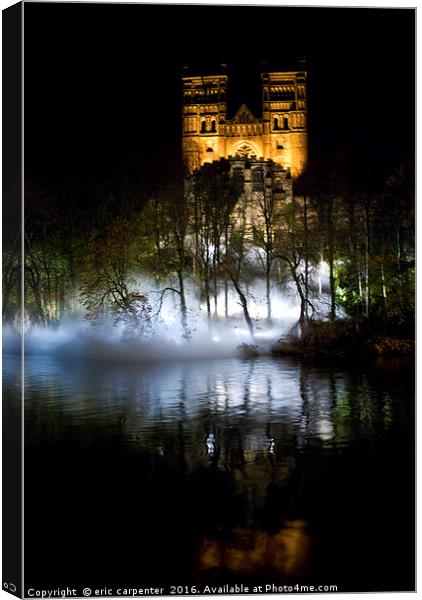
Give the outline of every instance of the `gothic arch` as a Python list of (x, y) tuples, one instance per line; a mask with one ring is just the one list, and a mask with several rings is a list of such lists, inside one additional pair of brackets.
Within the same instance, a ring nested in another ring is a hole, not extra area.
[(247, 140), (241, 140), (241, 141), (234, 143), (228, 151), (228, 155), (234, 157), (238, 155), (245, 158), (255, 156), (259, 159), (263, 154), (262, 149), (254, 142)]

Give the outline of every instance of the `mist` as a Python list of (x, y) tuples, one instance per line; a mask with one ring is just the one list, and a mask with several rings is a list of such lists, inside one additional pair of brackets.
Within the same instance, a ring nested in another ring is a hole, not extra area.
[[(136, 288), (146, 290), (151, 310), (151, 317), (146, 328), (133, 327), (110, 316), (94, 321), (87, 319), (80, 305), (75, 314), (49, 326), (29, 325), (24, 328), (24, 355), (53, 356), (62, 360), (91, 360), (109, 362), (134, 362), (168, 360), (186, 360), (236, 356), (242, 354), (245, 347), (252, 345), (257, 354), (269, 354), (275, 343), (288, 333), (297, 322), (300, 314), (300, 305), (293, 287), (288, 285), (282, 288), (274, 285), (271, 301), (273, 317), (269, 323), (266, 318), (265, 283), (258, 279), (247, 288), (248, 306), (255, 333), (252, 339), (244, 320), (242, 307), (234, 290), (228, 290), (226, 317), (223, 293), (219, 293), (211, 320), (207, 316), (206, 306), (198, 299), (193, 286), (188, 286), (186, 291), (187, 309), (188, 339), (181, 323), (179, 301), (177, 294), (169, 292), (162, 296), (160, 290), (152, 289), (150, 280), (136, 280)], [(3, 332), (3, 350), (5, 354), (20, 354), (20, 336), (17, 329), (5, 325)], [(324, 304), (320, 303), (321, 314), (324, 310)]]

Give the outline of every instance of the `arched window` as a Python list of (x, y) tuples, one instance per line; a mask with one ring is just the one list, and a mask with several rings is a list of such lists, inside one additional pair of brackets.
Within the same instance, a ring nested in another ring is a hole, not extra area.
[(279, 121), (278, 117), (274, 117), (274, 122), (273, 126), (274, 130), (278, 130), (279, 128)]
[(284, 129), (288, 129), (289, 128), (288, 117), (284, 117), (283, 120), (283, 127)]
[(211, 122), (211, 132), (215, 133), (216, 131), (216, 122), (214, 118)]
[(203, 120), (201, 122), (201, 133), (205, 133), (206, 131), (206, 122), (207, 121)]

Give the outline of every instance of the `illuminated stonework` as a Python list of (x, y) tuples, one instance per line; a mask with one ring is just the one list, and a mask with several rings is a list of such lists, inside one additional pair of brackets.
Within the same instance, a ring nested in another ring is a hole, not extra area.
[(266, 72), (261, 74), (262, 96), (262, 118), (255, 117), (246, 105), (242, 105), (232, 119), (228, 119), (226, 103), (228, 79), (227, 75), (187, 76), (183, 78), (183, 156), (188, 172), (193, 172), (205, 163), (224, 158), (249, 158), (271, 160), (290, 171), (293, 178), (301, 174), (306, 166), (307, 156), (306, 99), (306, 72), (302, 70), (298, 71)]

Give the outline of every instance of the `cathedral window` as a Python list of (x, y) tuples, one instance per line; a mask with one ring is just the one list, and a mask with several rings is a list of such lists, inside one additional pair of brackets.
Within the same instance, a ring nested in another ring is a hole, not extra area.
[(201, 122), (201, 133), (205, 133), (206, 131), (206, 122), (207, 121), (203, 120)]
[(288, 129), (289, 128), (288, 117), (284, 117), (283, 120), (283, 127), (284, 129)]
[(216, 122), (214, 118), (211, 122), (211, 132), (215, 133), (216, 131)]
[(278, 117), (274, 117), (273, 129), (276, 130), (280, 129), (279, 128), (279, 121)]

